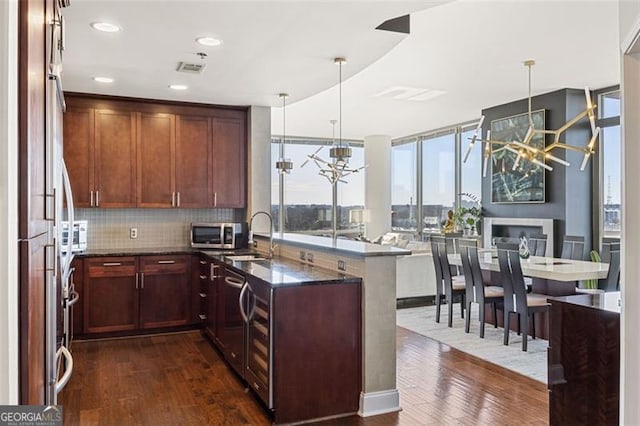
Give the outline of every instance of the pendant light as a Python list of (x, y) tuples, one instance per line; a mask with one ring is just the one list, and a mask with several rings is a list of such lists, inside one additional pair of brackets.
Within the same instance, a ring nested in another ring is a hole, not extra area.
[(339, 138), (337, 144), (334, 141), (334, 144), (330, 150), (330, 156), (336, 164), (343, 164), (348, 163), (349, 159), (352, 155), (352, 151), (348, 144), (343, 143), (342, 136), (342, 65), (346, 63), (346, 59), (342, 57), (338, 57), (334, 59), (334, 63), (339, 66)]
[(279, 96), (282, 100), (282, 115), (283, 119), (282, 136), (280, 143), (280, 147), (279, 158), (276, 164), (276, 168), (280, 174), (289, 174), (293, 167), (293, 162), (289, 158), (285, 158), (285, 145), (286, 139), (285, 126), (286, 122), (285, 117), (286, 103), (286, 99), (289, 95), (285, 93), (280, 93)]

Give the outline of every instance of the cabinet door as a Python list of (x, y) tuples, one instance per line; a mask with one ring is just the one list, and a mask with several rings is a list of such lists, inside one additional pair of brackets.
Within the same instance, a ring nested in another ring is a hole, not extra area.
[(223, 208), (246, 208), (246, 141), (244, 120), (231, 118), (213, 118), (213, 142), (212, 146), (213, 162), (212, 170), (213, 174), (214, 207)]
[(174, 191), (175, 187), (175, 116), (170, 114), (151, 114), (139, 113), (138, 117), (137, 158), (137, 207), (173, 207), (176, 203)]
[(188, 325), (190, 312), (189, 263), (188, 256), (140, 256), (140, 328), (152, 328)]
[(65, 111), (63, 118), (64, 157), (68, 172), (73, 193), (75, 207), (92, 207), (95, 188), (94, 175), (94, 110), (89, 108), (70, 108)]
[(84, 298), (84, 310), (83, 327), (85, 333), (95, 333), (134, 330), (138, 327), (138, 281), (136, 271), (136, 257), (106, 257), (104, 258), (92, 258), (85, 261)]
[(213, 200), (211, 178), (211, 121), (208, 117), (192, 116), (178, 116), (176, 122), (176, 133), (175, 172), (177, 197), (179, 201), (178, 207), (193, 208), (202, 208), (212, 206)]
[(135, 113), (126, 111), (108, 110), (95, 110), (95, 160), (96, 198), (95, 206), (100, 207), (136, 207), (136, 126)]

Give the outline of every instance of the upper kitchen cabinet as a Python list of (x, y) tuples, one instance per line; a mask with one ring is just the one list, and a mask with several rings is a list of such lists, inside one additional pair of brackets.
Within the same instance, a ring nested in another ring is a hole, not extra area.
[(176, 190), (176, 195), (178, 207), (192, 208), (209, 207), (213, 205), (212, 185), (211, 118), (204, 116), (187, 116), (179, 115), (176, 120), (175, 176)]
[(241, 208), (246, 206), (246, 144), (245, 127), (244, 121), (236, 118), (213, 118), (213, 185), (214, 207)]
[(175, 176), (173, 172), (175, 168), (175, 116), (171, 114), (151, 114), (139, 113), (138, 118), (137, 155), (137, 207), (171, 207), (176, 206)]
[(247, 162), (246, 111), (240, 109), (176, 103), (167, 103), (74, 94), (67, 94), (67, 102), (69, 106), (64, 118), (65, 140), (64, 153), (78, 207), (123, 207), (246, 208)]
[(135, 195), (136, 183), (136, 118), (134, 113), (128, 111), (108, 110), (95, 110), (95, 147), (94, 160), (95, 182), (94, 207), (136, 207)]
[(64, 145), (64, 156), (73, 193), (75, 207), (93, 207), (95, 186), (94, 175), (94, 110), (89, 108), (74, 108), (68, 107), (64, 115), (64, 131), (63, 135)]

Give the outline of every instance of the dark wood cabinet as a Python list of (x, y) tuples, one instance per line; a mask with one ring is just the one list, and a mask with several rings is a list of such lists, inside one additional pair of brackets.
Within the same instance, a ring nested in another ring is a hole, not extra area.
[(67, 94), (68, 111), (64, 116), (65, 155), (78, 207), (125, 207), (246, 208), (247, 138), (246, 133), (247, 115), (245, 110), (185, 104), (154, 102), (76, 94)]
[(63, 136), (64, 140), (64, 158), (66, 163), (73, 194), (75, 206), (83, 208), (93, 207), (96, 186), (94, 178), (95, 174), (94, 161), (95, 150), (94, 141), (94, 110), (89, 108), (75, 108), (69, 107), (64, 114)]
[(550, 335), (548, 355), (549, 411), (550, 425), (581, 424), (619, 424), (620, 350), (620, 314), (604, 307), (616, 307), (619, 293), (605, 293), (597, 295), (574, 295), (551, 300), (550, 321)]
[(83, 329), (85, 333), (98, 333), (133, 330), (138, 329), (138, 288), (137, 261), (135, 257), (105, 257), (87, 259), (85, 263), (84, 296), (84, 308)]
[(142, 113), (138, 114), (137, 146), (137, 207), (172, 207), (177, 206), (175, 186), (175, 116), (170, 114), (150, 114)]
[(81, 299), (83, 314), (82, 329), (84, 334), (127, 332), (150, 329), (185, 326), (190, 324), (191, 308), (190, 255), (167, 255), (162, 256), (93, 257), (85, 259)]
[(188, 256), (140, 256), (139, 261), (140, 316), (139, 325), (143, 329), (186, 325), (190, 322), (190, 289)]
[(189, 116), (181, 115), (176, 118), (175, 170), (175, 190), (179, 199), (178, 206), (186, 208), (200, 208), (213, 206), (212, 184), (211, 118), (202, 116)]
[(241, 208), (246, 206), (246, 148), (245, 126), (242, 120), (227, 118), (213, 118), (213, 160), (212, 169), (213, 175), (212, 179), (213, 185), (214, 207), (235, 208)]
[(116, 207), (123, 208), (136, 206), (136, 114), (125, 110), (99, 110), (95, 110), (95, 153), (94, 157), (95, 183), (94, 207)]

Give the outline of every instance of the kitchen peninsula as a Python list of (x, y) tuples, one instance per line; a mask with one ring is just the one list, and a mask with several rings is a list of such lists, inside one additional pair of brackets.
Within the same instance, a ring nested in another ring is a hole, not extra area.
[[(273, 242), (276, 246), (276, 253), (282, 257), (340, 272), (344, 272), (362, 278), (362, 385), (358, 415), (367, 416), (400, 410), (399, 395), (396, 384), (396, 256), (411, 254), (409, 250), (357, 241), (290, 233), (273, 234)], [(269, 235), (255, 235), (257, 250), (262, 253), (269, 253)]]

